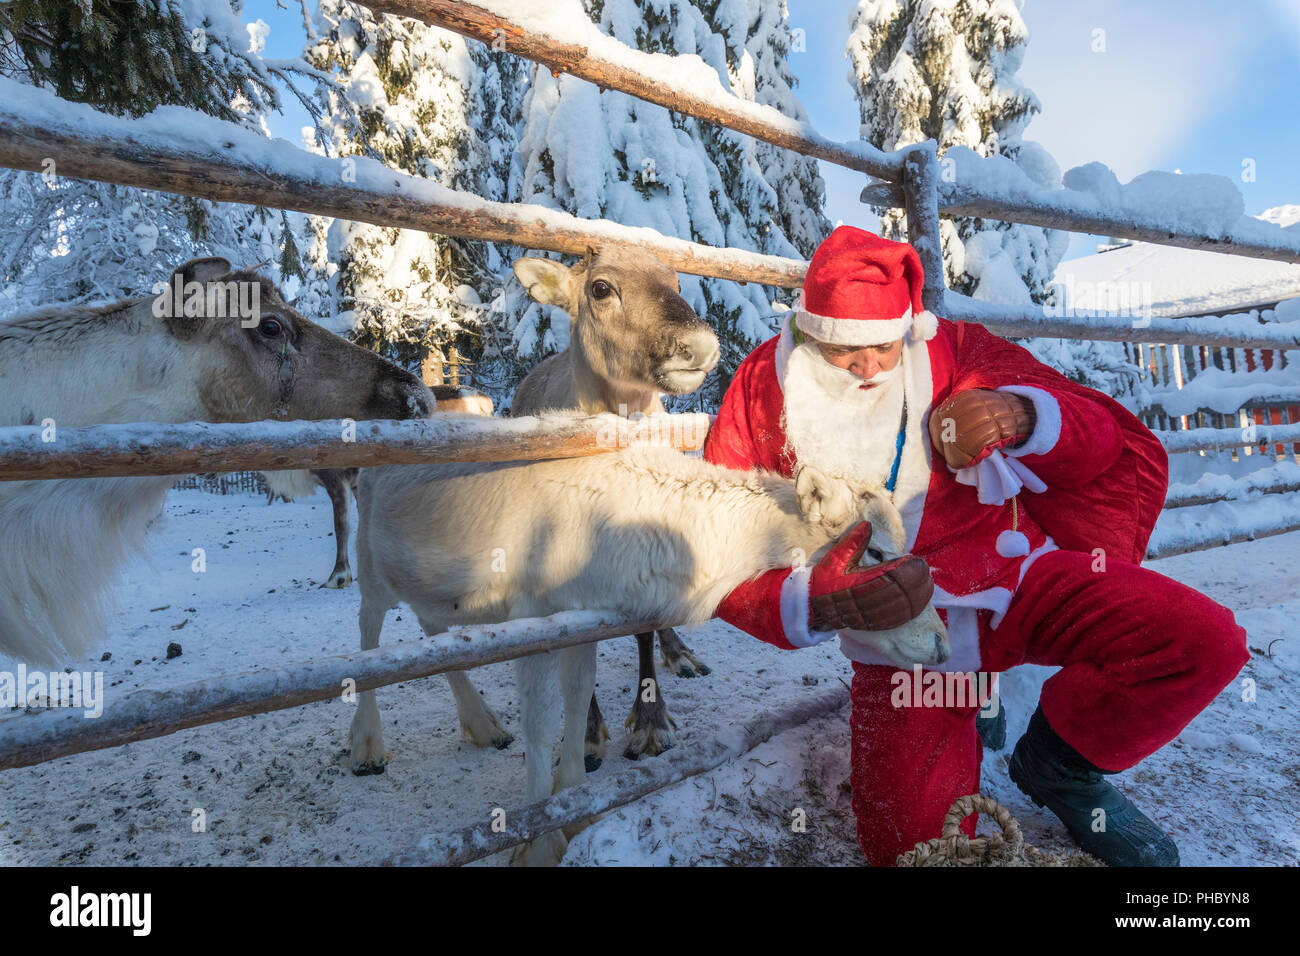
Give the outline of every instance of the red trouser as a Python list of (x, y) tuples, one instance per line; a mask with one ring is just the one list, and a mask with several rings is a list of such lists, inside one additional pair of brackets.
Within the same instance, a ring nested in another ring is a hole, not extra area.
[[(1105, 571), (1093, 572), (1093, 555), (1061, 550), (1042, 555), (1029, 569), (997, 630), (987, 628), (987, 612), (981, 612), (981, 660), (984, 671), (1002, 671), (1022, 662), (1062, 667), (1042, 687), (1041, 704), (1046, 719), (1059, 736), (1100, 769), (1125, 770), (1173, 739), (1231, 681), (1248, 660), (1244, 629), (1236, 624), (1232, 613), (1202, 594), (1160, 574), (1129, 563), (1110, 561)], [(852, 688), (852, 786), (860, 847), (872, 865), (894, 865), (897, 855), (923, 840), (939, 836), (944, 815), (958, 796), (978, 792), (982, 748), (974, 725), (978, 707), (892, 707), (892, 667), (855, 664)], [(963, 827), (974, 836), (973, 816)]]

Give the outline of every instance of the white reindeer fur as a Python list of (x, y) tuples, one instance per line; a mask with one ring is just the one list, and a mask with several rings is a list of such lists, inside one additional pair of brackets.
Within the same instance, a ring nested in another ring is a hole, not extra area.
[[(691, 622), (707, 620), (731, 589), (761, 572), (803, 561), (813, 564), (846, 529), (865, 517), (889, 539), (872, 544), (894, 554), (901, 547), (902, 525), (889, 498), (804, 470), (797, 483), (776, 475), (733, 471), (662, 448), (639, 447), (577, 460), (391, 467), (363, 470), (358, 493), (362, 647), (376, 647), (384, 613), (400, 601), (408, 603), (430, 635), (457, 624), (492, 622), (575, 609), (613, 609), (635, 618)], [(551, 788), (549, 756), (557, 728), (551, 677), (558, 660), (565, 706), (564, 746), (554, 785), (555, 791), (583, 780), (584, 722), (594, 680), (594, 644), (518, 660), (529, 801), (542, 799)], [(936, 634), (945, 634), (936, 612), (929, 607), (923, 615), (896, 631), (872, 633), (862, 638), (905, 665), (933, 662)], [(352, 726), (353, 764), (386, 759), (374, 692), (365, 692)], [(554, 862), (565, 848), (558, 830), (522, 853), (523, 862)]]
[(275, 471), (261, 472), (270, 492), (275, 495), (281, 496), (291, 501), (299, 498), (313, 496), (320, 485), (308, 470), (281, 470)]
[[(111, 589), (124, 558), (142, 544), (147, 526), (159, 512), (173, 477), (82, 479), (0, 483), (0, 653), (50, 667), (84, 656), (101, 633), (111, 601)], [(151, 299), (133, 305), (58, 307), (0, 322), (0, 425), (39, 425), (52, 418), (55, 428), (140, 421), (184, 421), (203, 418), (197, 387), (204, 370), (184, 361), (185, 354), (152, 314)], [(111, 322), (99, 321), (100, 315), (124, 306), (128, 312)]]

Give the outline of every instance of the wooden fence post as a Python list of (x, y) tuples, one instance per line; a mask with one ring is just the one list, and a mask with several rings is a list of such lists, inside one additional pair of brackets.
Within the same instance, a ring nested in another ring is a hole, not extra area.
[(440, 348), (431, 344), (426, 347), (425, 354), (421, 362), (421, 376), (423, 383), (431, 388), (444, 384), (443, 371), (443, 356)]
[(940, 316), (945, 315), (944, 301), (946, 289), (943, 265), (939, 212), (938, 186), (939, 168), (936, 143), (926, 142), (904, 155), (903, 186), (909, 242), (916, 249), (924, 270), (923, 302), (926, 309)]

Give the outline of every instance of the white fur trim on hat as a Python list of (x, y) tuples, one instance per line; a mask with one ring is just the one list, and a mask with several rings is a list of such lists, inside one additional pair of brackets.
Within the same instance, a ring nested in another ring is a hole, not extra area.
[(801, 309), (795, 313), (795, 322), (802, 332), (817, 340), (828, 344), (848, 346), (874, 346), (898, 341), (908, 332), (912, 341), (927, 341), (937, 334), (938, 318), (928, 310), (913, 314), (910, 306), (902, 316), (892, 319), (853, 319), (824, 316)]

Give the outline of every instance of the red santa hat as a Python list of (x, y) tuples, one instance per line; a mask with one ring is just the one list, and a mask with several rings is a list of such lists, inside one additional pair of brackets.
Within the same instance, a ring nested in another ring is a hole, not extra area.
[(838, 345), (869, 346), (898, 341), (908, 332), (913, 343), (927, 341), (937, 333), (938, 321), (922, 304), (923, 269), (916, 251), (908, 244), (891, 241), (852, 226), (839, 226), (818, 247), (809, 265), (794, 319), (799, 330), (820, 341)]

